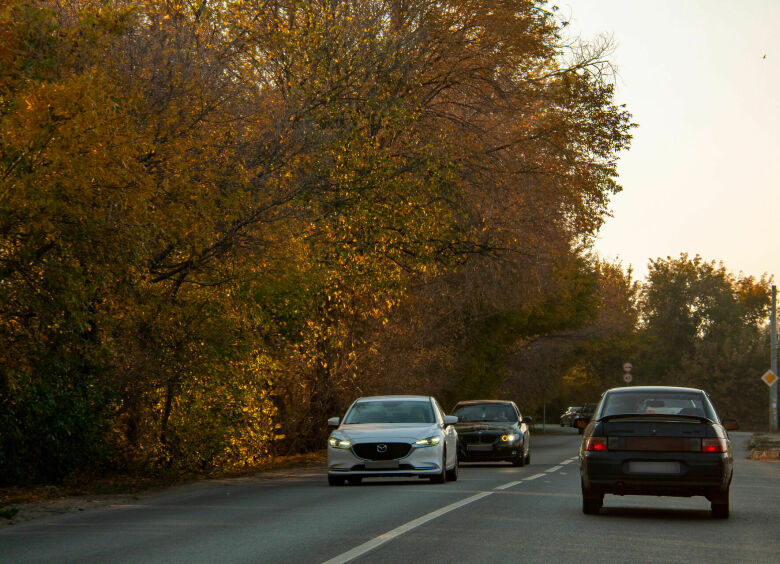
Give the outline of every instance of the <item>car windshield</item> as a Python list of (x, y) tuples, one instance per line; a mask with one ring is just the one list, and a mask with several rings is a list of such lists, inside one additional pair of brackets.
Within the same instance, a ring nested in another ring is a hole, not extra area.
[(517, 421), (517, 416), (511, 405), (505, 404), (468, 404), (454, 407), (453, 414), (458, 417), (459, 422), (496, 422)]
[(426, 423), (430, 424), (435, 422), (433, 411), (430, 402), (425, 400), (372, 400), (368, 401), (360, 401), (354, 404), (345, 417), (344, 424), (383, 423)]
[(688, 392), (642, 391), (640, 392), (623, 392), (607, 394), (604, 399), (604, 405), (601, 411), (601, 417), (626, 414), (653, 414), (684, 415), (704, 417), (713, 420), (717, 420), (710, 405), (701, 393)]

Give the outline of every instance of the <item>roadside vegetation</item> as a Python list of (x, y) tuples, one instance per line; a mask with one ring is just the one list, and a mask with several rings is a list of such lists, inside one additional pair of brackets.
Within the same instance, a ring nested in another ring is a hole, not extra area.
[(0, 7), (0, 433), (0, 487), (98, 480), (103, 476), (209, 475), (261, 466), (274, 457), (320, 451), (325, 440), (325, 418), (341, 413), (355, 396), (381, 393), (433, 393), (447, 406), (467, 397), (512, 397), (528, 415), (596, 399), (605, 388), (620, 384), (622, 362), (634, 362), (636, 382), (697, 385), (711, 391), (721, 414), (748, 425), (761, 423), (765, 397), (758, 377), (766, 369), (768, 280), (737, 276), (697, 256), (653, 260), (647, 282), (633, 281), (631, 272), (592, 255), (592, 241), (608, 214), (610, 197), (619, 191), (615, 163), (631, 140), (631, 115), (614, 101), (608, 42), (564, 44), (559, 33), (565, 24), (551, 4), (528, 0), (306, 0), (185, 1), (9, 0)]

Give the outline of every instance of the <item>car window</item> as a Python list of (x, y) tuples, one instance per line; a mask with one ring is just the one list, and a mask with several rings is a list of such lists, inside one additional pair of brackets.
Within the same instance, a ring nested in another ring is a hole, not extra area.
[(435, 423), (433, 409), (429, 401), (411, 400), (388, 400), (386, 401), (365, 401), (355, 403), (346, 415), (344, 420), (344, 424), (379, 423)]
[(507, 404), (467, 404), (469, 405), (456, 406), (453, 411), (453, 415), (455, 415), (459, 418), (459, 422), (504, 422), (517, 420), (517, 415), (513, 407)]
[(601, 411), (601, 416), (607, 416), (625, 414), (657, 414), (680, 415), (692, 415), (717, 420), (713, 410), (709, 404), (700, 393), (689, 392), (643, 391), (632, 393), (624, 392), (608, 394), (604, 399), (604, 405)]

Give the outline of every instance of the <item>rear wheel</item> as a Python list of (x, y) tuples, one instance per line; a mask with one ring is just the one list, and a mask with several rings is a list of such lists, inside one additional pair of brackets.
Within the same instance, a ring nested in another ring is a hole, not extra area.
[(584, 514), (598, 514), (603, 504), (604, 493), (595, 491), (591, 488), (586, 488), (584, 484), (581, 481), (582, 497), (582, 509)]
[(729, 517), (730, 510), (729, 505), (729, 489), (724, 493), (719, 493), (718, 495), (711, 498), (711, 511), (712, 517), (716, 518), (725, 519)]
[(345, 481), (345, 478), (336, 476), (328, 475), (328, 482), (330, 486), (340, 486), (344, 485)]

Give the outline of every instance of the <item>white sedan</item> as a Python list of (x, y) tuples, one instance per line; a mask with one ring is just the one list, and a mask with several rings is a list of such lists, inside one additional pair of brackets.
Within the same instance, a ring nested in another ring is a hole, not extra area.
[(356, 399), (350, 407), (342, 422), (337, 416), (328, 420), (328, 425), (335, 428), (328, 439), (328, 481), (330, 485), (343, 485), (345, 481), (356, 484), (366, 477), (416, 476), (430, 478), (431, 482), (442, 483), (456, 480), (458, 475), (457, 434), (454, 427), (458, 417), (446, 416), (436, 400), (428, 396), (376, 396)]

